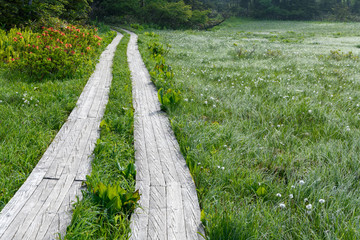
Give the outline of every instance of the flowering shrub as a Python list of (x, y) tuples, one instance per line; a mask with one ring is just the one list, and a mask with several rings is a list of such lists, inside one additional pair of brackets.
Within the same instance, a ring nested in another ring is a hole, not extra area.
[(22, 30), (14, 28), (10, 30), (7, 34), (4, 31), (0, 32), (0, 60), (13, 70), (17, 70), (25, 72), (33, 76), (38, 79), (42, 79), (46, 76), (52, 76), (63, 77), (71, 75), (84, 63), (90, 60), (96, 53), (102, 43), (102, 39), (96, 34), (97, 29), (91, 28), (87, 28), (80, 26), (68, 26), (62, 25), (56, 29), (52, 27), (48, 28), (42, 27), (41, 33), (36, 33), (30, 30)]

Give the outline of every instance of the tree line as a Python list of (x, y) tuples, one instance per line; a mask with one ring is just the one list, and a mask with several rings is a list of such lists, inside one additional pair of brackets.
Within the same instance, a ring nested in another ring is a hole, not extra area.
[(4, 29), (8, 29), (14, 26), (24, 26), (41, 21), (49, 21), (49, 19), (58, 18), (63, 19), (70, 22), (85, 23), (90, 19), (94, 19), (111, 23), (139, 23), (170, 28), (205, 28), (213, 26), (230, 16), (247, 17), (261, 19), (296, 20), (351, 20), (360, 21), (360, 0), (0, 0), (0, 27)]
[(360, 0), (223, 0), (221, 1), (209, 0), (202, 1), (212, 8), (230, 15), (250, 17), (262, 19), (296, 20), (338, 20), (342, 21), (347, 20), (353, 20), (360, 21)]

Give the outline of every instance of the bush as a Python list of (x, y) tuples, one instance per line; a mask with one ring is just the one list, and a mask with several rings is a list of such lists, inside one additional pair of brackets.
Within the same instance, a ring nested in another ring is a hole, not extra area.
[(7, 34), (4, 31), (0, 32), (0, 60), (9, 68), (16, 71), (21, 71), (37, 79), (42, 79), (45, 77), (65, 77), (74, 74), (78, 67), (90, 60), (95, 54), (101, 44), (102, 40), (96, 33), (97, 29), (91, 28), (87, 28), (80, 26), (69, 26), (63, 25), (56, 29), (52, 27), (47, 28), (43, 27), (40, 33), (33, 32), (32, 30), (22, 30), (15, 28), (11, 29)]

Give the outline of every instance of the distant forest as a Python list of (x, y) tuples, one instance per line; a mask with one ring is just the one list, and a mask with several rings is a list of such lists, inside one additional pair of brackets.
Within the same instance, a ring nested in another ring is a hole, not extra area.
[(59, 18), (64, 19), (70, 22), (79, 22), (86, 23), (89, 19), (114, 23), (123, 23), (127, 24), (136, 23), (152, 25), (156, 27), (179, 28), (197, 28), (201, 29), (211, 27), (218, 24), (228, 17), (234, 16), (261, 19), (292, 20), (322, 20), (345, 21), (360, 21), (360, 0), (180, 0), (182, 1), (174, 0), (0, 0), (0, 27), (7, 29), (15, 25), (20, 26), (46, 19), (54, 18)]

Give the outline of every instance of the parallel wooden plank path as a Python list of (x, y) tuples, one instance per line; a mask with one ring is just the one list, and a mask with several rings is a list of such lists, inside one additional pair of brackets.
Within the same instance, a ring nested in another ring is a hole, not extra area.
[(132, 74), (133, 94), (133, 103), (135, 110), (134, 139), (135, 137), (135, 155), (137, 171), (136, 180), (136, 188), (140, 190), (141, 195), (140, 204), (141, 208), (136, 209), (132, 217), (131, 226), (132, 231), (131, 240), (141, 240), (152, 239), (161, 240), (166, 239), (187, 240), (203, 239), (198, 233), (203, 233), (203, 229), (200, 221), (200, 210), (195, 186), (185, 161), (181, 154), (180, 149), (170, 125), (169, 121), (164, 113), (160, 109), (160, 105), (158, 101), (156, 88), (152, 83), (148, 72), (142, 60), (139, 52), (137, 48), (137, 36), (133, 33), (129, 32), (131, 36), (127, 53), (129, 65)]
[(58, 233), (64, 234), (71, 219), (71, 204), (75, 201), (76, 195), (81, 196), (80, 186), (91, 169), (91, 155), (94, 149), (96, 141), (99, 136), (99, 127), (108, 99), (108, 95), (112, 77), (111, 67), (115, 50), (123, 35), (118, 34), (102, 54), (94, 72), (85, 87), (79, 99), (75, 108), (43, 156), (26, 181), (0, 213), (0, 240), (23, 239), (32, 239), (36, 240), (47, 239), (56, 239)]

